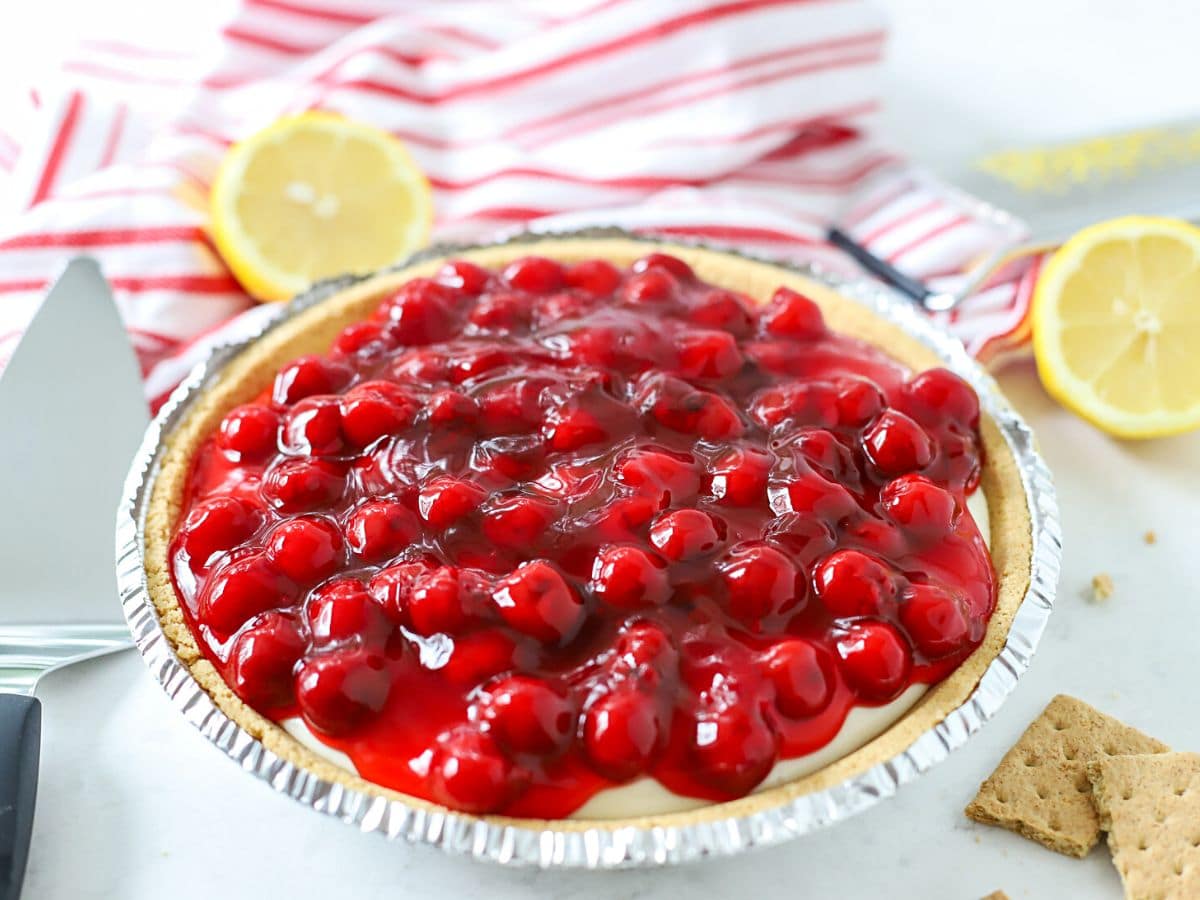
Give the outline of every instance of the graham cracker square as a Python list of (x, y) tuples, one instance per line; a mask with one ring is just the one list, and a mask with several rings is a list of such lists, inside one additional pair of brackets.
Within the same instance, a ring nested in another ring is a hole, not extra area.
[(1182, 900), (1200, 897), (1200, 753), (1169, 753), (1150, 756), (1129, 756), (1104, 759), (1089, 765), (1087, 770), (1102, 828), (1107, 831), (1109, 848), (1129, 900)]
[(1085, 766), (1114, 755), (1163, 753), (1170, 749), (1164, 744), (1100, 712), (1076, 698), (1058, 694), (1007, 753), (965, 810), (967, 816), (979, 822), (1007, 828), (1058, 852), (1077, 857), (1085, 857), (1099, 839), (1099, 821), (1091, 800), (1091, 786)]

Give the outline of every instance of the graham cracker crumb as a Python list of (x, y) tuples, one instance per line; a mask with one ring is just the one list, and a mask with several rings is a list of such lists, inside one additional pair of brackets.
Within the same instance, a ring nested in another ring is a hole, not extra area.
[(1142, 537), (1146, 545), (1154, 545), (1157, 541), (1157, 536), (1154, 530), (1147, 530)]
[(1003, 890), (997, 890), (983, 897), (982, 900), (1009, 900), (1008, 896)]
[(966, 816), (983, 823), (1007, 828), (1062, 854), (1085, 857), (1099, 839), (1100, 825), (1091, 800), (1091, 789), (1086, 770), (1087, 764), (1109, 756), (1166, 752), (1169, 747), (1069, 696), (1058, 695), (1009, 750), (965, 810)]
[(1108, 833), (1108, 845), (1129, 900), (1181, 900), (1200, 896), (1200, 753), (1169, 753), (1150, 756), (1125, 756), (1103, 759), (1089, 764), (1087, 772), (1102, 825)]
[(1096, 603), (1104, 602), (1112, 596), (1114, 589), (1114, 585), (1111, 577), (1106, 573), (1100, 573), (1092, 577), (1091, 586), (1091, 602)]

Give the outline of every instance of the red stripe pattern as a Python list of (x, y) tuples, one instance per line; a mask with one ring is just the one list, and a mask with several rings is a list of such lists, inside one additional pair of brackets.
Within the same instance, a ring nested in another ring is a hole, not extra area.
[[(6, 123), (0, 137), (0, 196), (10, 202), (0, 235), (0, 368), (65, 259), (82, 251), (97, 258), (109, 278), (146, 376), (147, 397), (156, 405), (209, 347), (256, 329), (271, 309), (254, 305), (226, 270), (206, 235), (206, 194), (227, 145), (282, 114), (322, 107), (378, 124), (404, 139), (436, 188), (436, 239), (481, 240), (518, 227), (552, 230), (601, 225), (688, 238), (851, 272), (848, 262), (822, 240), (825, 223), (837, 218), (878, 252), (914, 274), (952, 286), (970, 260), (1016, 235), (998, 234), (870, 139), (885, 32), (869, 0), (562, 0), (552, 5), (455, 0), (434, 4), (397, 4), (390, 0), (244, 0), (231, 14), (219, 3), (198, 37), (200, 4), (184, 22), (152, 35), (117, 21), (58, 61), (59, 81), (27, 91), (28, 116)], [(1008, 358), (1028, 340), (1027, 314), (1037, 263), (1008, 272), (944, 321), (984, 359)]]

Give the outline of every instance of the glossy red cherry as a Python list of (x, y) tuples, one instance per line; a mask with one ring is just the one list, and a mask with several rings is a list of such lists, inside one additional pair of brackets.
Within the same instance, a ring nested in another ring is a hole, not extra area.
[(801, 638), (787, 638), (774, 645), (764, 659), (766, 675), (775, 689), (775, 703), (782, 713), (793, 718), (807, 718), (822, 712), (831, 701), (836, 679), (833, 661), (828, 652), (812, 641)]
[(394, 383), (383, 381), (372, 381), (358, 385), (341, 399), (340, 406), (342, 430), (349, 444), (362, 449), (382, 437), (398, 434), (412, 424), (418, 410), (417, 404), (407, 392)]
[(536, 294), (550, 293), (561, 287), (564, 280), (563, 267), (556, 261), (542, 257), (530, 256), (512, 262), (504, 269), (503, 276), (506, 282), (514, 288)]
[(907, 686), (912, 663), (910, 646), (899, 631), (890, 623), (878, 620), (861, 620), (850, 625), (837, 637), (836, 648), (841, 660), (841, 670), (847, 682), (862, 698), (871, 702), (885, 702), (893, 699)]
[(634, 496), (615, 499), (594, 513), (590, 525), (599, 540), (613, 543), (631, 540), (644, 534), (646, 527), (659, 509), (657, 502), (645, 497)]
[(499, 629), (488, 628), (454, 636), (452, 653), (439, 672), (452, 684), (473, 688), (489, 678), (511, 670), (514, 666), (517, 646), (512, 638)]
[(653, 666), (664, 672), (673, 671), (678, 666), (679, 652), (662, 626), (654, 622), (641, 620), (630, 623), (621, 630), (616, 645), (617, 652), (622, 662), (635, 671), (647, 666)]
[(548, 644), (565, 643), (576, 634), (583, 622), (585, 614), (583, 603), (579, 596), (552, 564), (543, 560), (535, 560), (521, 565), (510, 575), (498, 582), (493, 593), (494, 604), (501, 617), (513, 628)]
[(230, 655), (231, 686), (241, 699), (254, 708), (264, 710), (289, 707), (294, 699), (294, 669), (307, 648), (307, 644), (299, 623), (290, 615), (276, 611), (270, 611), (258, 617), (254, 623), (239, 634), (233, 645)]
[(287, 406), (312, 395), (336, 393), (348, 383), (354, 375), (346, 365), (318, 356), (304, 356), (293, 361), (280, 370), (274, 381), (272, 393), (275, 404)]
[(863, 434), (863, 444), (868, 457), (880, 472), (886, 475), (894, 476), (922, 468), (929, 464), (933, 456), (933, 444), (928, 434), (911, 418), (893, 409), (888, 409), (883, 412)]
[(263, 553), (252, 552), (227, 561), (208, 578), (200, 595), (198, 608), (201, 621), (209, 627), (221, 642), (231, 635), (257, 614), (290, 605), (294, 586), (271, 564)]
[(504, 334), (527, 328), (532, 317), (533, 310), (531, 304), (525, 295), (514, 293), (494, 293), (480, 299), (468, 315), (469, 322), (480, 332), (495, 334)]
[(499, 811), (510, 800), (519, 788), (520, 775), (492, 737), (469, 725), (465, 725), (439, 736), (429, 767), (429, 785), (436, 799), (451, 808), (479, 814)]
[(665, 562), (655, 554), (634, 545), (608, 545), (600, 550), (593, 564), (591, 586), (593, 593), (603, 602), (615, 608), (632, 610), (665, 604), (670, 596), (670, 585)]
[(915, 584), (908, 589), (900, 605), (900, 622), (917, 648), (927, 659), (937, 659), (965, 648), (975, 639), (972, 622), (965, 603), (961, 599), (942, 587), (928, 584)]
[(512, 752), (544, 755), (559, 752), (570, 742), (575, 733), (578, 714), (573, 703), (565, 691), (543, 679), (529, 675), (519, 674), (508, 676), (488, 686), (482, 708), (482, 720), (489, 724), (491, 733), (502, 746)]
[(299, 458), (295, 459), (284, 459), (273, 464), (264, 477), (261, 487), (262, 496), (271, 506), (284, 513), (291, 513), (330, 508), (342, 495), (345, 489), (345, 476), (344, 467), (331, 461), (320, 459)]
[(582, 393), (570, 398), (545, 412), (542, 429), (548, 450), (556, 452), (572, 452), (588, 446), (610, 442), (617, 436), (628, 432), (634, 424), (634, 413), (628, 406), (597, 388), (591, 388)]
[(636, 405), (651, 415), (661, 425), (671, 430), (716, 441), (737, 438), (744, 430), (744, 426), (738, 414), (728, 402), (718, 394), (695, 389), (682, 379), (660, 374), (641, 380), (635, 398)]
[(405, 284), (383, 303), (381, 310), (385, 311), (388, 323), (385, 327), (385, 334), (392, 340), (403, 345), (414, 346), (426, 345), (449, 337), (453, 330), (457, 302), (452, 288), (434, 281), (418, 278)]
[(860, 427), (868, 423), (883, 410), (886, 402), (881, 391), (877, 385), (865, 379), (848, 379), (838, 389), (836, 403), (838, 424), (853, 427)]
[(487, 584), (478, 574), (461, 571), (451, 566), (443, 566), (418, 576), (413, 583), (408, 597), (407, 610), (410, 627), (418, 634), (431, 635), (438, 633), (457, 634), (475, 619), (475, 609), (482, 604)]
[(688, 331), (678, 336), (676, 341), (679, 363), (678, 370), (684, 377), (692, 379), (720, 379), (730, 377), (741, 370), (744, 360), (734, 337), (726, 331)]
[(716, 552), (724, 542), (725, 528), (723, 523), (710, 514), (694, 509), (683, 509), (664, 513), (656, 518), (650, 530), (650, 542), (668, 559), (676, 561), (688, 560)]
[(725, 604), (730, 614), (741, 623), (755, 624), (765, 617), (794, 609), (804, 595), (802, 576), (794, 563), (777, 549), (764, 544), (753, 544), (736, 546), (717, 566), (725, 587)]
[(342, 430), (342, 418), (340, 410), (340, 397), (319, 395), (301, 399), (287, 412), (284, 429), (284, 441), (290, 451), (308, 455), (321, 456), (335, 455), (341, 451), (344, 445)]
[(487, 493), (476, 483), (448, 476), (439, 476), (432, 479), (421, 488), (418, 501), (418, 509), (421, 516), (430, 527), (437, 530), (446, 529), (477, 509), (485, 499)]
[(261, 522), (260, 512), (244, 501), (229, 497), (214, 497), (198, 505), (189, 511), (180, 530), (180, 546), (187, 555), (193, 571), (207, 566), (213, 556), (236, 548), (256, 532)]
[(980, 407), (977, 394), (967, 382), (957, 375), (944, 368), (934, 368), (921, 373), (914, 377), (905, 388), (908, 411), (919, 421), (933, 425), (948, 421), (970, 429), (978, 428)]
[(525, 378), (490, 384), (476, 396), (480, 409), (479, 425), (481, 432), (487, 435), (498, 435), (524, 433), (541, 423), (543, 413), (540, 403), (541, 395), (548, 383), (545, 379)]
[(662, 508), (690, 501), (697, 495), (701, 482), (696, 465), (690, 454), (680, 454), (661, 448), (649, 446), (631, 449), (614, 463), (613, 473), (620, 483), (631, 488), (641, 496), (649, 498)]
[(889, 569), (876, 558), (855, 550), (839, 550), (826, 558), (815, 570), (813, 580), (816, 596), (832, 615), (839, 618), (848, 617), (886, 615), (891, 609), (896, 597), (895, 577)]
[(838, 522), (858, 509), (858, 504), (843, 485), (811, 471), (800, 471), (791, 477), (779, 487), (772, 487), (769, 492), (771, 506), (778, 515), (791, 512), (818, 517), (830, 522)]
[(345, 545), (338, 527), (329, 520), (318, 516), (306, 515), (283, 521), (272, 530), (267, 541), (267, 557), (279, 571), (298, 584), (305, 585), (313, 584), (330, 576), (341, 568), (345, 560)]
[(776, 336), (803, 339), (813, 339), (821, 337), (827, 333), (822, 313), (816, 303), (800, 294), (787, 288), (781, 287), (774, 293), (768, 306), (763, 312), (761, 319), (765, 332)]
[(482, 513), (482, 529), (484, 535), (493, 546), (514, 549), (533, 548), (560, 514), (557, 504), (543, 498), (527, 495), (517, 495), (495, 498)]
[(386, 350), (392, 346), (392, 342), (385, 337), (383, 326), (379, 321), (365, 321), (351, 324), (344, 329), (335, 340), (333, 346), (334, 351), (345, 356), (351, 356), (357, 354), (370, 354), (377, 350)]
[(372, 597), (362, 582), (355, 578), (340, 578), (326, 583), (313, 591), (305, 604), (305, 613), (314, 641), (321, 643), (351, 641), (361, 638), (367, 646), (374, 646), (386, 639), (392, 628), (383, 609)]
[(437, 567), (435, 563), (422, 557), (396, 563), (376, 573), (370, 580), (368, 588), (370, 594), (377, 603), (396, 619), (404, 619), (407, 615), (412, 591), (418, 578)]
[(950, 492), (919, 475), (906, 474), (888, 483), (880, 493), (880, 504), (885, 514), (908, 533), (921, 538), (934, 538), (945, 535), (955, 527), (958, 514), (958, 503)]
[(478, 420), (480, 413), (479, 407), (474, 399), (456, 390), (446, 389), (438, 391), (431, 395), (425, 406), (425, 414), (430, 425), (437, 427), (471, 427)]
[(778, 756), (778, 738), (770, 724), (749, 704), (736, 704), (712, 713), (707, 713), (697, 720), (692, 738), (691, 754), (695, 777), (730, 798), (745, 795), (762, 781), (772, 769)]
[(753, 332), (755, 321), (743, 296), (725, 290), (713, 289), (706, 292), (688, 311), (688, 319), (698, 326), (723, 330), (738, 338), (744, 337)]
[(439, 271), (435, 280), (439, 283), (459, 291), (465, 295), (472, 296), (479, 296), (487, 287), (491, 279), (490, 272), (479, 265), (463, 260), (454, 260), (445, 264)]
[(279, 414), (268, 407), (257, 404), (247, 404), (231, 410), (222, 421), (218, 431), (217, 444), (237, 461), (245, 463), (260, 462), (276, 451), (280, 424)]
[(660, 750), (664, 737), (656, 700), (627, 681), (594, 701), (586, 711), (583, 728), (583, 745), (588, 761), (596, 771), (610, 780), (620, 782), (629, 780), (647, 770)]
[(673, 275), (682, 281), (687, 281), (694, 278), (694, 273), (689, 264), (675, 256), (663, 253), (656, 252), (647, 255), (634, 262), (631, 267), (631, 272), (640, 273), (655, 269), (660, 269)]
[(416, 516), (401, 503), (387, 500), (371, 500), (359, 506), (351, 513), (346, 522), (346, 533), (347, 543), (356, 556), (366, 562), (377, 562), (394, 557), (414, 542), (420, 536), (421, 528)]
[(305, 722), (316, 731), (333, 736), (347, 734), (381, 711), (390, 691), (390, 677), (384, 668), (382, 659), (355, 648), (330, 652), (306, 659), (296, 674), (296, 700)]
[(767, 497), (768, 480), (774, 461), (773, 455), (766, 450), (750, 447), (734, 447), (719, 455), (710, 465), (709, 491), (716, 500), (725, 506), (748, 507), (764, 503)]
[(621, 295), (625, 302), (635, 305), (668, 303), (676, 298), (679, 288), (677, 279), (665, 269), (653, 268), (633, 275), (627, 279), (621, 290)]
[(574, 264), (566, 268), (565, 281), (568, 286), (582, 291), (594, 297), (606, 297), (612, 294), (620, 282), (621, 274), (615, 266), (604, 260), (591, 260)]
[(749, 411), (752, 418), (767, 430), (789, 421), (795, 426), (832, 426), (838, 423), (838, 388), (831, 383), (823, 381), (785, 383), (766, 388), (756, 393), (751, 401)]

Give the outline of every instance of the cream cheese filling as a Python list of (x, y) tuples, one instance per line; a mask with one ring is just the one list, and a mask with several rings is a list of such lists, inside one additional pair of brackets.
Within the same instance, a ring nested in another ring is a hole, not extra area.
[[(809, 754), (779, 761), (754, 792), (760, 792), (814, 772), (831, 764), (860, 748), (885, 731), (908, 712), (928, 690), (928, 685), (913, 684), (893, 701), (878, 707), (858, 707), (851, 709), (837, 735), (825, 746)], [(708, 801), (674, 794), (653, 778), (643, 778), (600, 791), (569, 817), (575, 819), (619, 819), (686, 811), (708, 805)], [(300, 717), (284, 719), (280, 724), (291, 736), (320, 757), (356, 774), (357, 770), (349, 756), (325, 744), (312, 733)], [(967, 499), (967, 508), (990, 549), (990, 527), (987, 502), (982, 490), (977, 490)]]

